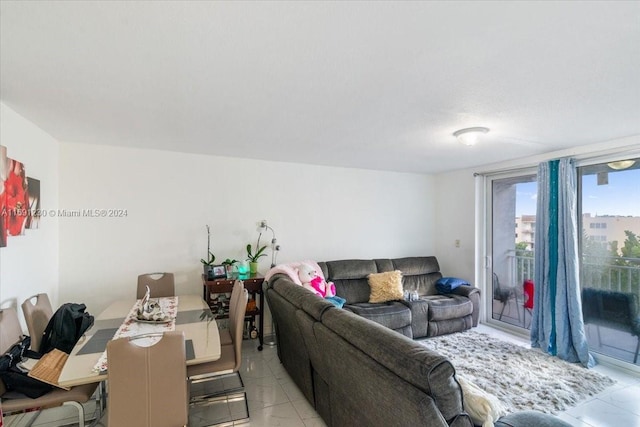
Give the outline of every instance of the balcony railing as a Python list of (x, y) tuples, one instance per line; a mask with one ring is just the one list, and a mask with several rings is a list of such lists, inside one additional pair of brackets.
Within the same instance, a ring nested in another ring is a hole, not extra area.
[[(582, 260), (581, 275), (581, 281), (582, 287), (586, 287), (613, 291), (634, 293), (640, 295), (640, 258), (618, 257), (592, 257), (584, 256)], [(509, 252), (510, 276), (515, 284), (522, 284), (524, 279), (534, 279), (534, 259), (532, 251), (516, 251)]]

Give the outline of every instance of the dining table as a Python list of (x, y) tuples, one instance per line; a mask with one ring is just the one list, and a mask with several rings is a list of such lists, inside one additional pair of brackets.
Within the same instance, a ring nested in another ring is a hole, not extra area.
[[(132, 315), (141, 304), (140, 300), (126, 299), (114, 301), (96, 317), (93, 325), (80, 339), (71, 352), (58, 378), (58, 385), (62, 387), (70, 387), (85, 384), (100, 382), (108, 379), (108, 361), (106, 357), (106, 345), (115, 336), (131, 336), (132, 331), (151, 336), (155, 335), (153, 322), (146, 322), (133, 319)], [(221, 355), (220, 337), (216, 320), (205, 301), (199, 295), (180, 295), (170, 299), (175, 316), (172, 322), (167, 322), (172, 330), (185, 332), (186, 364), (189, 366), (218, 360)], [(160, 333), (164, 330), (169, 330), (168, 326), (157, 321)]]

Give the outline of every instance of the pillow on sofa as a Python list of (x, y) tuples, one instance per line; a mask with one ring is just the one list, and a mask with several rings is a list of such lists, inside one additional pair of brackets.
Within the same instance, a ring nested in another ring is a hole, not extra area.
[(502, 416), (506, 415), (507, 411), (497, 397), (481, 389), (476, 385), (457, 374), (456, 376), (461, 386), (463, 393), (464, 410), (468, 413), (475, 425), (480, 425), (484, 427), (493, 427), (495, 422)]
[(442, 277), (436, 281), (435, 286), (439, 294), (443, 294), (450, 293), (455, 289), (460, 286), (465, 285), (469, 285), (469, 283), (463, 279), (452, 277)]
[(371, 289), (369, 303), (378, 303), (403, 299), (402, 272), (398, 270), (388, 272), (368, 274), (368, 282)]

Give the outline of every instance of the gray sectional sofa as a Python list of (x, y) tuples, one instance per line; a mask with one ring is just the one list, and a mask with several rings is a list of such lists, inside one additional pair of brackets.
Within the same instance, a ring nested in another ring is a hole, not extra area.
[[(479, 313), (480, 293), (478, 289), (472, 286), (460, 286), (449, 294), (439, 294), (436, 288), (436, 281), (442, 277), (437, 259), (433, 256), (392, 259), (354, 260), (331, 261), (318, 263), (326, 279), (335, 283), (337, 295), (346, 299), (345, 309), (403, 334), (410, 338), (418, 338), (435, 336), (465, 330), (477, 325)], [(403, 289), (410, 292), (417, 291), (420, 298), (416, 301), (399, 300), (382, 303), (369, 304), (370, 288), (368, 282), (368, 275), (388, 271), (401, 270), (403, 278)]]
[[(273, 317), (276, 330), (278, 357), (291, 377), (328, 426), (458, 426), (471, 427), (473, 423), (463, 408), (462, 390), (455, 376), (455, 369), (447, 358), (426, 348), (403, 334), (381, 324), (380, 318), (373, 315), (360, 315), (348, 309), (341, 309), (291, 281), (287, 275), (277, 273), (264, 284), (265, 293)], [(553, 417), (533, 412), (523, 412), (503, 417), (495, 426), (539, 427), (568, 425)], [(350, 280), (358, 280), (363, 271), (353, 277), (346, 275), (346, 262), (320, 263), (326, 277), (335, 282), (339, 294), (346, 289)], [(366, 304), (356, 302), (358, 297), (342, 292), (350, 305), (367, 308)], [(416, 278), (412, 285), (428, 287), (431, 282)], [(395, 328), (404, 333), (411, 321), (411, 316), (408, 325)]]

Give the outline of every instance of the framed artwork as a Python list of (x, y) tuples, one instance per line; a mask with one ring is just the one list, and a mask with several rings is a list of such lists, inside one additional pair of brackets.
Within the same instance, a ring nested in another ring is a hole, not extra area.
[(4, 183), (5, 202), (6, 208), (5, 218), (8, 235), (13, 236), (23, 235), (24, 231), (28, 208), (28, 201), (29, 199), (27, 182), (24, 163), (8, 158), (8, 163), (9, 167), (6, 179)]
[(40, 212), (40, 180), (29, 177), (27, 177), (28, 199), (28, 208), (26, 221), (25, 226), (26, 229), (35, 229), (39, 228)]
[(0, 145), (0, 247), (5, 247), (7, 244), (7, 226), (6, 222), (7, 212), (6, 199), (5, 184), (8, 174), (8, 167), (7, 148)]
[(214, 279), (221, 278), (226, 278), (226, 269), (224, 265), (215, 265), (214, 264), (212, 274), (213, 272), (213, 277)]

